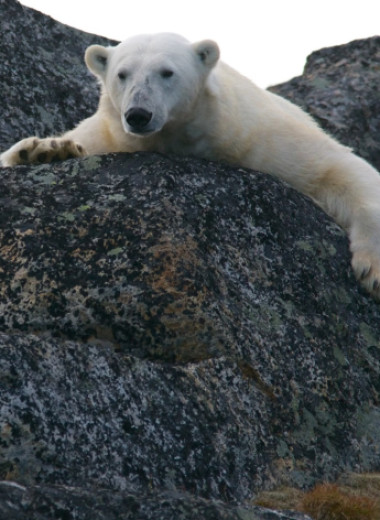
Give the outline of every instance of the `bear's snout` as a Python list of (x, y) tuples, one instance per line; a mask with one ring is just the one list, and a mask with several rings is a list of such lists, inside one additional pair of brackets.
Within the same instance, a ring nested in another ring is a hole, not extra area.
[(143, 108), (138, 107), (134, 107), (129, 109), (125, 114), (125, 118), (128, 124), (134, 131), (138, 132), (142, 132), (146, 127), (152, 119), (152, 112), (148, 111)]

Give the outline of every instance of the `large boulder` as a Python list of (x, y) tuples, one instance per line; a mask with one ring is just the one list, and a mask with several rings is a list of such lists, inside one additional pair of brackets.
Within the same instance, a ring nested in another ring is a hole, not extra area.
[[(380, 468), (380, 378), (379, 329), (380, 307), (360, 289), (351, 272), (347, 238), (343, 232), (309, 200), (269, 175), (198, 160), (141, 153), (92, 157), (48, 165), (3, 169), (0, 178), (0, 200), (4, 209), (0, 216), (0, 480), (0, 517), (16, 519), (89, 518), (95, 520), (119, 518), (160, 519), (306, 519), (301, 513), (278, 513), (251, 505), (257, 492), (280, 484), (306, 488), (321, 480), (332, 480), (345, 471), (372, 471)], [(5, 116), (0, 122), (0, 150), (29, 134), (47, 135), (70, 127), (96, 107), (96, 86), (85, 70), (81, 55), (88, 44), (103, 40), (66, 27), (11, 0), (0, 0), (7, 30), (0, 33), (5, 58), (0, 61), (5, 93), (0, 100)], [(360, 43), (366, 53), (377, 52), (376, 39)], [(50, 73), (35, 74), (40, 66)]]
[(301, 106), (314, 116), (323, 128), (370, 162), (380, 171), (380, 101), (379, 88), (380, 36), (367, 39), (353, 41), (348, 44), (322, 49), (312, 53), (307, 59), (303, 75), (283, 84), (272, 87), (270, 90)]
[(33, 135), (46, 136), (59, 133), (71, 128), (96, 110), (98, 98), (98, 92), (92, 76), (85, 67), (83, 58), (86, 47), (94, 43), (99, 43), (104, 45), (117, 43), (101, 37), (85, 33), (56, 22), (51, 18), (24, 6), (14, 0), (0, 0), (1, 25), (0, 36), (1, 45), (0, 54), (0, 71), (1, 85), (0, 108), (0, 150), (4, 150), (18, 140)]

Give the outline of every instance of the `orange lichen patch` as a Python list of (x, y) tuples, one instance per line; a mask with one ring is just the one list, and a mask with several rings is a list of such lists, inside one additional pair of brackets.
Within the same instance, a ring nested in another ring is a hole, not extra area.
[(199, 267), (199, 259), (196, 254), (197, 246), (196, 242), (189, 236), (185, 241), (178, 243), (169, 236), (165, 236), (159, 243), (151, 248), (151, 254), (158, 266), (150, 276), (151, 285), (154, 291), (159, 292), (167, 292), (176, 295), (181, 295), (184, 291), (188, 292), (189, 286), (193, 289), (194, 280), (194, 275)]
[(319, 484), (312, 490), (304, 495), (300, 503), (299, 509), (309, 515), (315, 520), (380, 520), (380, 505), (375, 499), (368, 496), (358, 495), (345, 492), (335, 484)]
[(263, 379), (260, 374), (258, 370), (257, 370), (252, 366), (248, 363), (243, 361), (239, 361), (238, 365), (244, 378), (249, 380), (253, 380), (258, 388), (268, 397), (273, 400), (277, 399), (276, 398), (273, 388), (267, 383)]
[[(163, 235), (158, 242), (149, 249), (149, 268), (143, 272), (143, 280), (152, 293), (152, 301), (147, 318), (154, 316), (158, 319), (163, 331), (163, 339), (160, 343), (174, 361), (181, 363), (199, 361), (207, 359), (216, 351), (222, 352), (226, 343), (223, 328), (216, 323), (207, 302), (210, 294), (207, 284), (209, 280), (204, 279), (205, 268), (198, 252), (198, 244), (192, 237), (188, 236), (180, 240), (168, 233)], [(154, 301), (161, 301), (160, 306), (156, 308)], [(156, 345), (155, 356), (160, 351)]]
[(83, 261), (83, 262), (87, 262), (91, 261), (91, 260), (96, 253), (96, 251), (92, 250), (83, 250), (78, 248), (71, 252), (71, 256), (75, 258), (77, 258)]
[(6, 245), (0, 248), (0, 255), (3, 259), (11, 262), (14, 264), (18, 262), (20, 262), (20, 249), (22, 252), (22, 247), (18, 247), (18, 243), (13, 243), (9, 245)]

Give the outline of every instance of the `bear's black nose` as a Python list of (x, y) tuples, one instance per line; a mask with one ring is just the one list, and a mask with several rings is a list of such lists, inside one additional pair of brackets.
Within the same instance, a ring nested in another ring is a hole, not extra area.
[(142, 108), (136, 107), (137, 108), (132, 108), (128, 110), (125, 114), (125, 118), (130, 127), (137, 131), (145, 130), (144, 129), (150, 121), (152, 117), (152, 112), (146, 110)]

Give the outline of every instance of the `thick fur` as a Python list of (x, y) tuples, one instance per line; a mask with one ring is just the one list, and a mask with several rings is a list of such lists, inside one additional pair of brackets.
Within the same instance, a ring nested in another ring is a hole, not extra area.
[(193, 44), (178, 35), (166, 34), (144, 35), (131, 38), (114, 47), (91, 46), (87, 49), (85, 58), (87, 66), (101, 80), (102, 92), (97, 112), (60, 138), (39, 139), (31, 138), (19, 142), (1, 155), (2, 166), (9, 166), (34, 162), (46, 162), (67, 157), (113, 152), (153, 151), (189, 155), (214, 160), (220, 160), (269, 173), (285, 180), (301, 192), (311, 197), (349, 233), (352, 255), (352, 263), (356, 276), (375, 298), (380, 298), (380, 176), (374, 168), (323, 132), (309, 116), (296, 106), (274, 94), (259, 88), (246, 78), (219, 60), (219, 50), (216, 43), (208, 40)]

